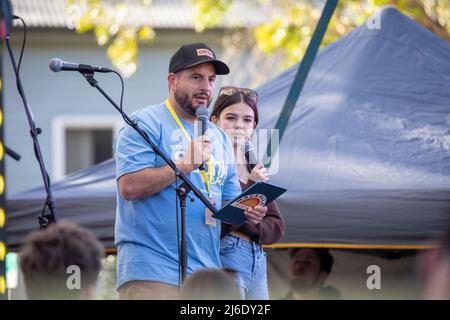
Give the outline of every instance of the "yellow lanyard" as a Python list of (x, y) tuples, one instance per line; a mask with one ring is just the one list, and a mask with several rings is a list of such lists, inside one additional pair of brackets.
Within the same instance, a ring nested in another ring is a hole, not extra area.
[[(188, 141), (191, 142), (191, 138), (190, 136), (184, 127), (177, 114), (171, 105), (169, 100), (168, 99), (164, 102), (171, 115), (179, 127), (182, 131)], [(205, 184), (208, 195), (210, 192), (210, 182), (207, 176), (211, 177), (212, 167), (211, 160), (208, 161), (208, 176), (204, 170), (199, 170), (200, 173), (202, 177), (202, 179)]]

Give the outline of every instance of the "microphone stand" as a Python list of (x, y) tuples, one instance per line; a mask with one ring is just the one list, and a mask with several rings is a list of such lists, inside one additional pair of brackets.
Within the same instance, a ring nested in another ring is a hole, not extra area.
[(16, 152), (12, 149), (5, 145), (4, 144), (5, 149), (5, 153), (12, 158), (17, 161), (20, 161), (21, 157), (21, 155)]
[[(38, 217), (40, 229), (44, 229), (51, 223), (57, 222), (58, 218), (57, 208), (56, 207), (51, 190), (51, 185), (49, 176), (44, 163), (38, 139), (38, 135), (42, 132), (41, 128), (36, 127), (36, 126), (32, 112), (27, 102), (16, 63), (9, 40), (10, 36), (6, 35), (5, 40), (11, 60), (16, 77), (16, 81), (19, 93), (22, 99), (23, 105), (24, 105), (30, 129), (30, 134), (33, 140), (34, 152), (39, 164), (47, 196), (41, 215)], [(46, 207), (49, 207), (50, 214), (46, 213)]]
[(122, 115), (126, 123), (139, 133), (142, 138), (151, 146), (154, 152), (158, 155), (174, 170), (176, 177), (182, 180), (183, 184), (176, 188), (181, 210), (181, 237), (179, 262), (181, 266), (181, 274), (182, 284), (185, 280), (187, 275), (187, 244), (185, 230), (186, 229), (185, 222), (186, 197), (191, 190), (199, 200), (209, 209), (214, 213), (219, 212), (212, 204), (202, 193), (189, 179), (182, 171), (178, 169), (173, 161), (161, 150), (159, 148), (138, 125), (137, 122), (132, 120), (109, 96), (98, 84), (98, 82), (94, 77), (94, 70), (84, 70), (80, 72), (85, 78), (91, 86), (96, 88)]

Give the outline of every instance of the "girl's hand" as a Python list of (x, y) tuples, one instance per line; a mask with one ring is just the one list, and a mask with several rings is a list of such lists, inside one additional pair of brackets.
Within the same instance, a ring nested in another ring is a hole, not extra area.
[(246, 217), (248, 222), (255, 225), (259, 223), (264, 217), (265, 216), (267, 211), (267, 207), (265, 206), (255, 206), (254, 208), (250, 208), (246, 209), (245, 214)]
[(249, 177), (247, 178), (255, 182), (267, 182), (269, 179), (267, 172), (267, 170), (262, 163), (263, 162), (259, 162), (253, 169), (251, 172)]

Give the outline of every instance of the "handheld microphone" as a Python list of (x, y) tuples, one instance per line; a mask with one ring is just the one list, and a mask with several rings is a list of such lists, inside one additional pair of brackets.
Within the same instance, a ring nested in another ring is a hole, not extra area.
[(246, 141), (241, 147), (241, 151), (243, 152), (248, 165), (251, 169), (251, 170), (255, 167), (258, 162), (258, 160), (254, 152), (253, 145), (250, 141)]
[(64, 61), (58, 58), (54, 58), (50, 60), (49, 67), (53, 72), (68, 71), (77, 71), (83, 73), (88, 73), (97, 72), (104, 73), (113, 72), (113, 70), (108, 68), (89, 65), (84, 64), (80, 64), (69, 62)]
[[(208, 112), (208, 111), (207, 107), (203, 106), (199, 106), (196, 110), (196, 116), (198, 120), (199, 121), (200, 121), (201, 130), (198, 131), (198, 136), (204, 135), (207, 130)], [(199, 170), (203, 170), (204, 171), (206, 170), (206, 166), (205, 163), (202, 163), (199, 168)]]

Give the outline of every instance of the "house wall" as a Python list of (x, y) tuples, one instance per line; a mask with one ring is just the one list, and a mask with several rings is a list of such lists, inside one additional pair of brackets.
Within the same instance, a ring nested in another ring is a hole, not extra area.
[[(52, 73), (48, 66), (50, 58), (56, 57), (69, 61), (111, 67), (111, 64), (106, 55), (106, 48), (97, 46), (93, 35), (78, 35), (74, 31), (53, 29), (29, 29), (27, 36), (27, 42), (20, 72), (24, 89), (28, 103), (32, 110), (37, 126), (43, 130), (39, 140), (45, 164), (52, 180), (59, 178), (56, 162), (61, 158), (63, 151), (57, 141), (61, 138), (55, 122), (65, 119), (86, 119), (86, 122), (95, 122), (99, 119), (106, 118), (121, 121), (120, 115), (96, 89), (91, 87), (81, 75), (75, 72)], [(159, 103), (167, 97), (168, 89), (166, 77), (169, 61), (172, 54), (181, 44), (202, 41), (212, 46), (220, 57), (219, 43), (221, 34), (219, 30), (198, 34), (191, 30), (156, 30), (157, 35), (153, 45), (140, 46), (138, 65), (138, 69), (135, 75), (125, 81), (124, 111), (131, 112), (151, 104)], [(11, 194), (35, 187), (43, 186), (43, 182), (37, 161), (35, 157), (24, 108), (17, 90), (10, 60), (5, 49), (3, 52), (5, 144), (23, 156), (19, 163), (6, 157), (6, 172), (7, 194)], [(120, 82), (117, 76), (110, 74), (97, 74), (96, 78), (103, 89), (118, 102), (120, 97)], [(12, 34), (11, 39), (17, 60), (20, 52), (22, 33), (20, 29)], [(217, 89), (221, 86), (222, 77), (218, 77)]]

